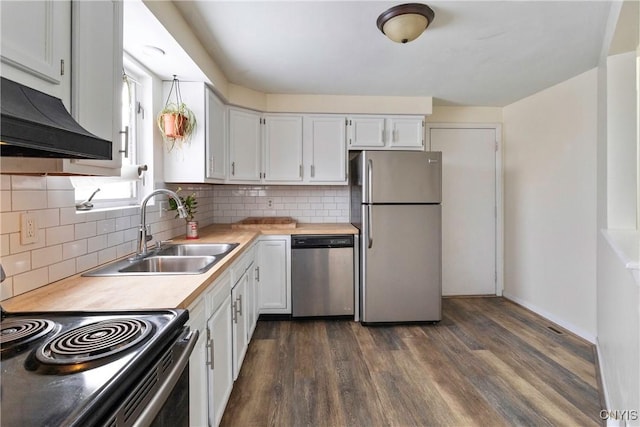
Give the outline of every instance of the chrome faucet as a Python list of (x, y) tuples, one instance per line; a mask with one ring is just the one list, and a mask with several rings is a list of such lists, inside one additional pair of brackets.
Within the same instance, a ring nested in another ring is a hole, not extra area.
[(146, 223), (146, 206), (150, 198), (159, 194), (165, 194), (172, 198), (176, 201), (178, 214), (180, 218), (186, 218), (187, 214), (186, 210), (179, 197), (175, 192), (165, 189), (157, 189), (144, 198), (141, 204), (141, 218), (138, 235), (137, 248), (134, 258), (141, 258), (148, 255), (146, 243), (152, 239), (152, 235), (150, 233), (149, 227)]

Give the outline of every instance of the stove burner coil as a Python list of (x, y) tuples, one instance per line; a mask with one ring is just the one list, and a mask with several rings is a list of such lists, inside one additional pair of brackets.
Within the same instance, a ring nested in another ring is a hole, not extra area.
[(84, 363), (101, 359), (123, 352), (137, 345), (147, 338), (152, 331), (152, 327), (149, 322), (139, 319), (115, 319), (94, 323), (67, 331), (49, 341), (38, 349), (36, 357), (41, 363), (57, 365), (68, 365)]
[(44, 319), (12, 319), (10, 320), (2, 321), (0, 332), (0, 348), (3, 350), (8, 349), (10, 345), (15, 345), (27, 343), (38, 339), (46, 335), (55, 328), (55, 322)]

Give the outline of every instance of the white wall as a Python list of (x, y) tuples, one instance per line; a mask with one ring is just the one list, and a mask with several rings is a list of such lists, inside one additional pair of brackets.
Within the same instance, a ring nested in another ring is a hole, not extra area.
[(427, 118), (427, 122), (434, 123), (502, 123), (503, 119), (503, 109), (498, 107), (466, 107), (444, 106), (433, 106), (433, 113)]
[(608, 57), (607, 62), (607, 195), (607, 208), (608, 228), (636, 229), (636, 224), (637, 164), (636, 133), (636, 122), (637, 118), (636, 107), (636, 52), (632, 51)]
[(594, 343), (596, 334), (596, 161), (597, 135), (597, 70), (593, 70), (505, 107), (503, 111), (505, 143), (504, 158), (505, 182), (505, 296), (528, 307)]
[[(603, 232), (600, 237), (598, 248), (598, 302), (597, 306), (598, 326), (598, 350), (601, 372), (607, 396), (607, 402), (610, 410), (640, 409), (640, 317), (637, 312), (640, 305), (640, 289), (630, 270), (626, 269)], [(630, 425), (637, 425), (640, 421), (636, 420)]]

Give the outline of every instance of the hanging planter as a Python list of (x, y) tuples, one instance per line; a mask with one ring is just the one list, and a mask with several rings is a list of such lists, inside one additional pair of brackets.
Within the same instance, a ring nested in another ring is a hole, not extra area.
[[(184, 143), (188, 143), (196, 128), (197, 123), (195, 115), (186, 105), (182, 100), (179, 86), (179, 82), (175, 75), (164, 107), (157, 116), (157, 124), (162, 134), (163, 139), (170, 152), (177, 144), (179, 149)], [(175, 97), (175, 101), (170, 100), (173, 93)]]

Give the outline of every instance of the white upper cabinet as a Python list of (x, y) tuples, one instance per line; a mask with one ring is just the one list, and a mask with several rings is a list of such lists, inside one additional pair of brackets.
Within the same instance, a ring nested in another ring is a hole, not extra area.
[(263, 119), (264, 127), (264, 167), (263, 178), (265, 182), (284, 182), (302, 181), (303, 150), (302, 137), (303, 125), (302, 116), (296, 115), (265, 115)]
[(3, 172), (28, 173), (53, 173), (95, 175), (119, 175), (121, 162), (121, 104), (123, 13), (122, 2), (118, 0), (83, 1), (53, 0), (37, 1), (0, 1), (2, 76), (61, 99), (80, 125), (95, 135), (112, 142), (112, 161), (53, 159), (2, 158)]
[[(164, 165), (164, 182), (189, 183), (223, 183), (225, 178), (226, 148), (226, 107), (215, 95), (211, 89), (201, 82), (179, 82), (180, 91), (182, 100), (195, 115), (197, 124), (194, 132), (189, 140), (180, 144), (176, 143), (170, 150), (166, 143), (163, 149)], [(172, 83), (166, 80), (163, 84), (163, 99), (167, 99)]]
[(207, 164), (206, 168), (207, 174), (206, 178), (222, 181), (226, 178), (226, 146), (227, 109), (224, 103), (214, 95), (213, 91), (207, 88), (206, 105), (207, 116), (205, 125), (207, 160)]
[(349, 146), (349, 150), (376, 149), (388, 150), (392, 149), (409, 150), (424, 150), (424, 116), (381, 116), (355, 115), (348, 118), (349, 130)]
[(390, 117), (386, 119), (388, 140), (388, 148), (411, 149), (424, 150), (424, 117), (401, 117)]
[(346, 137), (346, 120), (344, 116), (321, 115), (304, 116), (304, 178), (306, 182), (316, 184), (338, 184), (347, 182)]
[(234, 108), (229, 108), (229, 161), (228, 180), (231, 182), (259, 182), (261, 178), (261, 115), (252, 111)]
[(375, 147), (382, 148), (385, 146), (385, 117), (378, 117), (364, 116), (362, 117), (353, 117), (349, 118), (350, 136), (350, 142), (349, 147), (355, 149)]
[(70, 160), (65, 171), (101, 175), (119, 175), (122, 162), (121, 109), (123, 47), (123, 10), (121, 1), (101, 0), (103, 1), (72, 1), (72, 15), (73, 19), (72, 32), (72, 93), (71, 112), (80, 125), (95, 135), (112, 142), (112, 160)]
[(1, 31), (1, 45), (2, 76), (61, 99), (69, 109), (70, 103), (71, 40), (71, 1), (45, 0), (47, 1), (0, 1)]

